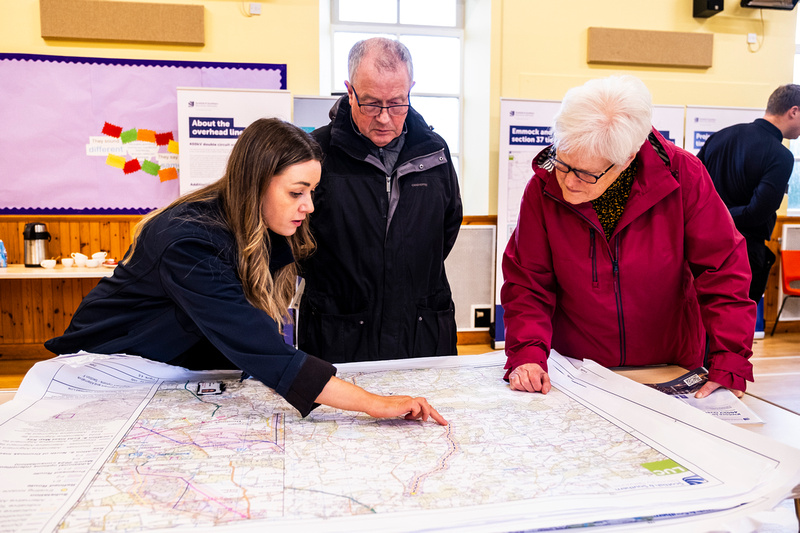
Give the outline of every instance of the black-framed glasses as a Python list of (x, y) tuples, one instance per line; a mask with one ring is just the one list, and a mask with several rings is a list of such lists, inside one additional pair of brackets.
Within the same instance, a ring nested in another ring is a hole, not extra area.
[(553, 166), (558, 170), (564, 173), (572, 172), (581, 181), (591, 184), (595, 184), (609, 171), (616, 165), (613, 163), (606, 169), (599, 174), (595, 174), (574, 168), (561, 161), (555, 157), (555, 153), (554, 151), (549, 155), (548, 159)]
[[(357, 93), (351, 84), (350, 87), (355, 95), (357, 103), (362, 114), (371, 117), (376, 117), (380, 115), (383, 109), (386, 109), (388, 114), (391, 116), (399, 116), (407, 114), (410, 106), (410, 104), (401, 104), (397, 105), (383, 106), (372, 104), (361, 104)], [(410, 100), (410, 92), (406, 97)]]

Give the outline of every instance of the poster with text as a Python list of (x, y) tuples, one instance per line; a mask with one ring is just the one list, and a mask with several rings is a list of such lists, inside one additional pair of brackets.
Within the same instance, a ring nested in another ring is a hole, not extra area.
[(292, 94), (284, 90), (255, 90), (188, 88), (179, 87), (177, 92), (180, 177), (180, 194), (182, 195), (214, 182), (223, 176), (229, 155), (238, 137), (246, 127), (259, 118), (278, 118), (291, 122), (292, 106)]
[(503, 347), (504, 340), (504, 332), (500, 294), (503, 280), (501, 265), (502, 257), (509, 237), (516, 226), (522, 194), (532, 175), (532, 160), (545, 147), (552, 143), (552, 126), (553, 120), (560, 107), (560, 101), (540, 100), (501, 99), (501, 104), (498, 187), (496, 292), (495, 297), (495, 348)]
[(684, 144), (684, 130), (685, 106), (671, 105), (654, 105), (652, 123), (655, 128), (663, 137), (677, 146), (683, 148)]
[(686, 106), (686, 120), (685, 149), (696, 155), (710, 135), (719, 130), (732, 125), (751, 122), (758, 118), (762, 118), (764, 114), (764, 108), (744, 108), (701, 106)]

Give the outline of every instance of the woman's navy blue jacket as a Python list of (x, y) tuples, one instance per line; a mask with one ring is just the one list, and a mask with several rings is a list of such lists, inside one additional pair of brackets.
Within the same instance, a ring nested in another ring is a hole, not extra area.
[[(275, 321), (265, 312), (256, 308), (246, 299), (241, 281), (237, 274), (237, 252), (233, 236), (221, 221), (219, 202), (182, 204), (159, 215), (146, 226), (140, 237), (134, 254), (127, 263), (118, 265), (112, 277), (103, 279), (82, 301), (64, 334), (45, 343), (47, 349), (57, 354), (73, 353), (81, 350), (105, 354), (124, 353), (194, 369), (239, 368), (273, 389), (305, 416), (317, 405), (313, 402), (336, 371), (332, 365), (286, 344)], [(290, 246), (285, 237), (271, 233), (271, 273), (294, 261)]]

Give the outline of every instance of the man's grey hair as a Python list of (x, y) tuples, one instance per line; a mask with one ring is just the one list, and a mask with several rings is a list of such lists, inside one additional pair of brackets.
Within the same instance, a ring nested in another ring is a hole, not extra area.
[(350, 49), (348, 60), (348, 73), (350, 82), (353, 82), (359, 66), (364, 57), (367, 53), (371, 52), (376, 54), (376, 66), (380, 72), (397, 70), (404, 64), (408, 72), (410, 81), (413, 81), (413, 68), (411, 55), (406, 46), (396, 40), (380, 37), (376, 37), (359, 41)]
[(767, 104), (766, 113), (777, 116), (782, 115), (795, 106), (800, 106), (800, 85), (794, 84), (789, 84), (778, 87), (771, 95)]
[(623, 164), (638, 151), (649, 135), (652, 125), (652, 102), (650, 92), (641, 80), (633, 76), (624, 75), (590, 80), (583, 85), (570, 89), (564, 96), (561, 107), (555, 118), (553, 130), (554, 145), (557, 151), (579, 153), (585, 157), (605, 159), (615, 164)]

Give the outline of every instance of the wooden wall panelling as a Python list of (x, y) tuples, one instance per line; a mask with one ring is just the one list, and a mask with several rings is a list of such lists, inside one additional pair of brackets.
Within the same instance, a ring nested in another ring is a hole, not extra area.
[(17, 220), (8, 220), (4, 222), (0, 222), (0, 240), (3, 240), (8, 256), (8, 263), (21, 263), (23, 258), (22, 253), (22, 231)]
[[(61, 251), (61, 238), (60, 223), (56, 224), (54, 222), (52, 229), (48, 223), (48, 231), (51, 236), (51, 238), (47, 245), (48, 256), (52, 258), (58, 258), (62, 256)], [(54, 226), (60, 226), (57, 228)]]
[(84, 216), (78, 215), (46, 215), (42, 216), (30, 215), (0, 215), (0, 237), (6, 245), (9, 263), (22, 263), (24, 259), (24, 240), (22, 234), (26, 223), (37, 222), (45, 223), (52, 239), (48, 244), (48, 254), (54, 257), (58, 256), (67, 257), (73, 252), (79, 252), (89, 255), (98, 251), (107, 251), (110, 256), (120, 260), (131, 243), (133, 230), (142, 217), (138, 215), (119, 215), (111, 216), (89, 215)]
[[(52, 327), (53, 337), (63, 333), (68, 325), (65, 319), (64, 306), (64, 297), (65, 279), (51, 279), (51, 283), (53, 310), (52, 321)], [(51, 337), (45, 335), (46, 338), (41, 339), (41, 343)]]
[(11, 301), (10, 288), (11, 290), (10, 283), (0, 283), (0, 344), (11, 343), (9, 337), (11, 329), (11, 321), (8, 308), (7, 307)]
[(45, 328), (45, 322), (43, 302), (43, 284), (38, 281), (40, 280), (26, 280), (26, 282), (31, 288), (31, 302), (33, 313), (33, 329), (36, 334), (38, 336), (29, 342), (33, 343), (40, 342), (41, 337), (43, 337)]
[[(42, 284), (42, 301), (43, 323), (43, 329), (40, 333), (40, 339), (36, 339), (38, 344), (49, 338), (56, 336), (56, 329), (55, 325), (58, 313), (60, 312), (55, 305), (52, 283), (52, 280), (41, 280)], [(62, 333), (63, 329), (57, 333)]]
[[(27, 359), (39, 359), (51, 355), (42, 346), (43, 342), (62, 333), (70, 323), (75, 311), (83, 299), (98, 283), (98, 279), (88, 278), (73, 279), (33, 279), (0, 281), (0, 361), (20, 358)], [(24, 241), (22, 233), (26, 223), (41, 222), (46, 224), (52, 240), (48, 243), (48, 255), (67, 257), (73, 252), (80, 252), (88, 255), (101, 250), (109, 252), (109, 256), (120, 260), (132, 241), (133, 230), (142, 216), (136, 215), (114, 215), (110, 216), (88, 215), (0, 215), (0, 237), (6, 246), (9, 263), (24, 263)]]
[(77, 221), (71, 221), (67, 224), (69, 224), (70, 236), (68, 249), (63, 252), (68, 255), (74, 252), (80, 252), (81, 248), (80, 231), (80, 223)]
[(51, 250), (51, 254), (55, 256), (68, 257), (70, 256), (70, 244), (71, 234), (69, 221), (63, 220), (57, 223), (58, 236), (57, 241)]
[(108, 252), (108, 258), (121, 259), (119, 252), (119, 222), (107, 222), (107, 234), (105, 238), (108, 243), (107, 248), (104, 246), (104, 250)]
[(23, 317), (23, 312), (22, 289), (20, 281), (14, 280), (11, 284), (10, 301), (6, 303), (9, 309), (9, 314), (11, 321), (11, 329), (10, 334), (12, 342), (24, 343), (24, 334), (22, 321)]
[(34, 314), (36, 310), (37, 304), (33, 297), (32, 283), (20, 283), (21, 289), (22, 318), (21, 322), (22, 328), (22, 338), (24, 343), (31, 343), (36, 341), (36, 334), (34, 322)]

